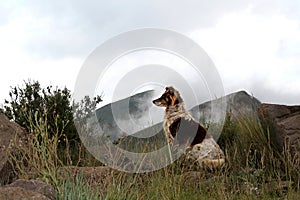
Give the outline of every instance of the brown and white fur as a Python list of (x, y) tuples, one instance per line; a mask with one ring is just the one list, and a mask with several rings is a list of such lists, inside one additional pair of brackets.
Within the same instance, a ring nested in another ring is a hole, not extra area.
[(163, 126), (168, 142), (182, 147), (183, 146), (188, 150), (187, 157), (195, 159), (203, 166), (207, 166), (211, 168), (214, 168), (223, 164), (225, 160), (224, 159), (224, 154), (220, 148), (211, 135), (207, 133), (206, 129), (197, 122), (193, 118), (190, 114), (185, 108), (183, 100), (178, 91), (171, 86), (167, 87), (165, 91), (159, 99), (153, 100), (153, 103), (158, 106), (165, 107), (165, 113)]

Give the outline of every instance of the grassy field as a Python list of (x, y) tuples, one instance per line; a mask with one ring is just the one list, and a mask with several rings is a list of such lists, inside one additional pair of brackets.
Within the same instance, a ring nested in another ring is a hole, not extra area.
[[(262, 127), (255, 117), (246, 116), (234, 121), (229, 114), (218, 142), (226, 155), (226, 163), (222, 168), (214, 170), (201, 169), (195, 164), (180, 159), (163, 169), (149, 173), (137, 174), (116, 173), (109, 181), (104, 184), (85, 179), (82, 174), (61, 176), (58, 169), (67, 165), (101, 165), (101, 163), (93, 161), (92, 156), (85, 152), (84, 148), (72, 149), (66, 149), (58, 155), (58, 147), (59, 139), (54, 135), (52, 139), (47, 137), (47, 122), (40, 119), (37, 126), (32, 127), (32, 136), (27, 145), (19, 145), (20, 154), (11, 156), (11, 161), (20, 177), (25, 179), (36, 178), (51, 184), (57, 189), (57, 199), (300, 199), (300, 163), (291, 156), (287, 148), (278, 150), (273, 145), (268, 127)], [(131, 146), (145, 148), (145, 144), (125, 144)], [(157, 142), (157, 146), (160, 146), (161, 139), (151, 141), (151, 146)], [(72, 158), (74, 154), (79, 155), (76, 161)], [(124, 146), (124, 142), (119, 144)]]

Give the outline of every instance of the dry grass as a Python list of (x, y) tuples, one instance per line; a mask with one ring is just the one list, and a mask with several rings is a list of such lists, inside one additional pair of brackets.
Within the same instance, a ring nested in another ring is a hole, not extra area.
[[(72, 199), (76, 197), (79, 199), (121, 199), (279, 199), (300, 199), (300, 171), (299, 162), (293, 159), (287, 148), (277, 151), (274, 147), (270, 138), (268, 129), (264, 129), (255, 117), (251, 116), (246, 116), (234, 121), (229, 115), (226, 121), (219, 143), (226, 155), (226, 163), (224, 167), (213, 171), (202, 169), (181, 159), (178, 160), (163, 169), (153, 172), (141, 174), (129, 174), (121, 173), (117, 176), (113, 177), (105, 186), (100, 184), (96, 187), (91, 187), (91, 184), (85, 182), (84, 177), (78, 176), (65, 179), (60, 178), (57, 172), (60, 167), (64, 165), (57, 155), (57, 147), (59, 140), (55, 134), (52, 138), (47, 138), (47, 120), (35, 119), (30, 120), (38, 120), (38, 126), (33, 126), (31, 132), (32, 137), (28, 144), (29, 148), (24, 146), (19, 146), (20, 154), (11, 156), (11, 162), (14, 164), (16, 172), (23, 178), (38, 178), (54, 185), (59, 193), (58, 199)], [(135, 144), (134, 147), (146, 148), (152, 145)], [(73, 154), (72, 150), (69, 149), (65, 154)], [(141, 153), (147, 151), (147, 149), (140, 149)], [(157, 140), (157, 146), (160, 146), (161, 141)], [(86, 157), (81, 157), (82, 163)], [(127, 144), (128, 147), (134, 144)]]

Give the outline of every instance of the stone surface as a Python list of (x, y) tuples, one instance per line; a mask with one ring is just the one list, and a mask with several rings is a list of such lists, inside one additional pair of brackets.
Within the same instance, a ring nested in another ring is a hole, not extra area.
[(20, 179), (5, 187), (14, 187), (23, 188), (23, 189), (32, 191), (36, 193), (39, 193), (47, 197), (52, 200), (55, 200), (56, 198), (56, 191), (52, 185), (45, 183), (41, 181), (35, 180), (26, 180)]
[(258, 111), (261, 122), (266, 126), (269, 126), (270, 130), (270, 136), (278, 146), (280, 151), (284, 149), (282, 148), (287, 148), (295, 159), (300, 159), (300, 106), (289, 106), (270, 104), (263, 104), (259, 107)]
[(50, 199), (43, 195), (34, 191), (29, 190), (19, 187), (0, 187), (0, 200), (50, 200)]
[(14, 174), (11, 166), (8, 160), (10, 154), (14, 152), (15, 151), (14, 146), (14, 145), (18, 145), (26, 143), (25, 142), (25, 134), (26, 136), (24, 129), (19, 126), (19, 125), (15, 123), (10, 121), (4, 114), (0, 114), (0, 184), (8, 183), (9, 182), (14, 178)]

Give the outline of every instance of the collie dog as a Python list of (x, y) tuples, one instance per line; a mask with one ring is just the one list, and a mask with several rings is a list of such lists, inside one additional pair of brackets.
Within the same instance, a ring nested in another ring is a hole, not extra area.
[(166, 137), (169, 143), (176, 145), (181, 148), (184, 148), (187, 156), (187, 158), (191, 158), (197, 160), (200, 165), (204, 167), (214, 168), (222, 165), (225, 161), (225, 157), (223, 152), (210, 134), (207, 133), (206, 129), (202, 126), (191, 116), (189, 112), (185, 109), (184, 102), (180, 94), (174, 87), (170, 86), (171, 87), (166, 87), (166, 89), (162, 96), (157, 99), (153, 100), (153, 103), (158, 106), (165, 107), (165, 113), (163, 126)]

